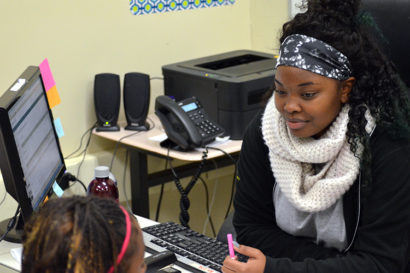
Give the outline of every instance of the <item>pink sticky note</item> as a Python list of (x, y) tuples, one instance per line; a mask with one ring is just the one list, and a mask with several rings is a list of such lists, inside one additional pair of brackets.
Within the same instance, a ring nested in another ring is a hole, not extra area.
[(48, 60), (46, 57), (41, 64), (39, 66), (43, 81), (46, 91), (47, 91), (51, 88), (56, 85), (49, 66)]

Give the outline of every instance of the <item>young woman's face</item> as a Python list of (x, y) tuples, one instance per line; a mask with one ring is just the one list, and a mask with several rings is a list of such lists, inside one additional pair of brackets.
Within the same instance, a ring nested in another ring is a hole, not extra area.
[(342, 104), (347, 102), (349, 93), (354, 80), (351, 80), (350, 83), (342, 82), (319, 75), (302, 69), (286, 66), (278, 66), (275, 78), (275, 104), (277, 109), (285, 119), (286, 123), (292, 134), (298, 137), (318, 137), (326, 130), (341, 110)]

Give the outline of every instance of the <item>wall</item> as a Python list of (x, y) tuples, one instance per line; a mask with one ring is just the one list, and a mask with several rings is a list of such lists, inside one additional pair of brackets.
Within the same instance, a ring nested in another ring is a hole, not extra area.
[[(126, 72), (141, 71), (154, 76), (161, 76), (161, 65), (210, 54), (218, 53), (234, 49), (251, 47), (249, 20), (249, 0), (238, 1), (235, 5), (230, 6), (138, 16), (132, 15), (128, 8), (129, 1), (99, 1), (95, 0), (81, 1), (58, 1), (48, 0), (30, 1), (26, 0), (17, 2), (11, 1), (4, 1), (0, 4), (1, 22), (0, 34), (2, 39), (0, 58), (2, 60), (0, 85), (5, 90), (20, 73), (30, 64), (37, 65), (47, 56), (53, 72), (63, 103), (53, 111), (55, 116), (60, 116), (67, 136), (60, 140), (64, 153), (74, 150), (82, 133), (95, 121), (95, 117), (92, 96), (93, 78), (96, 73), (107, 72), (118, 73), (122, 77)], [(152, 100), (162, 92), (162, 82), (154, 81), (152, 89)]]
[[(64, 155), (71, 153), (79, 145), (81, 136), (95, 121), (93, 101), (93, 82), (95, 74), (105, 72), (118, 73), (121, 77), (128, 72), (143, 72), (155, 77), (162, 77), (161, 69), (162, 65), (237, 49), (253, 49), (273, 53), (275, 49), (275, 36), (281, 25), (287, 18), (287, 1), (283, 0), (273, 5), (268, 0), (237, 0), (235, 4), (229, 6), (136, 16), (132, 15), (128, 8), (129, 0), (104, 1), (92, 0), (82, 1), (78, 0), (64, 1), (44, 0), (0, 1), (0, 35), (2, 42), (0, 46), (0, 93), (5, 91), (28, 65), (38, 65), (44, 58), (48, 58), (62, 102), (53, 109), (54, 118), (60, 117), (65, 133), (60, 142)], [(114, 144), (92, 136), (86, 163), (82, 168), (80, 178), (88, 182), (95, 164), (109, 164)], [(211, 194), (215, 185), (224, 185), (229, 190), (233, 169), (225, 168), (220, 171), (209, 174)], [(156, 95), (163, 94), (163, 84), (161, 80), (152, 80), (151, 85), (151, 113)], [(122, 177), (124, 165), (124, 150), (121, 149), (116, 159), (113, 171), (117, 177)], [(177, 220), (176, 208), (165, 205), (159, 220)], [(10, 205), (0, 205), (0, 218), (10, 217), (15, 209), (5, 209), (16, 205), (11, 201)], [(177, 197), (171, 184), (165, 188), (170, 192), (169, 197), (164, 196), (164, 202), (177, 204)], [(158, 186), (150, 190), (152, 206), (155, 210), (155, 201), (159, 191)], [(66, 162), (75, 173), (79, 158)], [(150, 164), (163, 166), (162, 162), (150, 158)], [(228, 197), (222, 195), (214, 204), (222, 203)], [(120, 186), (128, 190), (130, 185), (121, 182)], [(121, 105), (120, 119), (124, 119), (123, 106)], [(0, 197), (5, 188), (0, 184)], [(203, 191), (198, 187), (198, 194), (203, 196)], [(226, 209), (215, 207), (214, 211), (221, 211)], [(203, 201), (197, 210), (203, 210)], [(227, 192), (219, 187), (217, 192)]]
[(251, 2), (250, 9), (251, 44), (253, 50), (267, 52), (273, 54), (278, 54), (279, 45), (278, 41), (280, 34), (282, 24), (288, 20), (288, 1), (284, 0), (279, 1), (263, 0), (257, 0)]

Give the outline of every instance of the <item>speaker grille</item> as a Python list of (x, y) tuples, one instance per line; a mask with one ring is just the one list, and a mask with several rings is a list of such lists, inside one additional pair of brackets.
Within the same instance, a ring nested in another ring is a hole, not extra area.
[(141, 73), (133, 72), (125, 74), (124, 81), (124, 108), (127, 121), (129, 125), (136, 125), (140, 126), (144, 125), (148, 113), (150, 97), (150, 84), (149, 75)]
[(121, 94), (120, 89), (120, 79), (119, 75), (110, 73), (95, 74), (94, 87), (94, 98), (95, 108), (97, 119), (99, 125), (103, 125), (108, 122), (109, 124), (116, 125), (118, 117), (120, 105), (120, 98)]

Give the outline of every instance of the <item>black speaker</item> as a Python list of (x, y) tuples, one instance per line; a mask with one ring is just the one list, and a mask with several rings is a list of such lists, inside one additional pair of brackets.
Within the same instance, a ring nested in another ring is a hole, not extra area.
[(117, 124), (120, 106), (120, 98), (121, 94), (120, 87), (120, 79), (119, 75), (110, 73), (95, 74), (94, 87), (94, 100), (95, 108), (97, 119), (97, 131), (119, 131), (119, 127)]
[(126, 73), (124, 77), (124, 84), (123, 93), (125, 115), (127, 120), (127, 125), (124, 129), (128, 130), (145, 131), (149, 129), (149, 125), (146, 121), (147, 116), (149, 108), (150, 94), (150, 80), (148, 75), (141, 73), (132, 72), (130, 73)]

